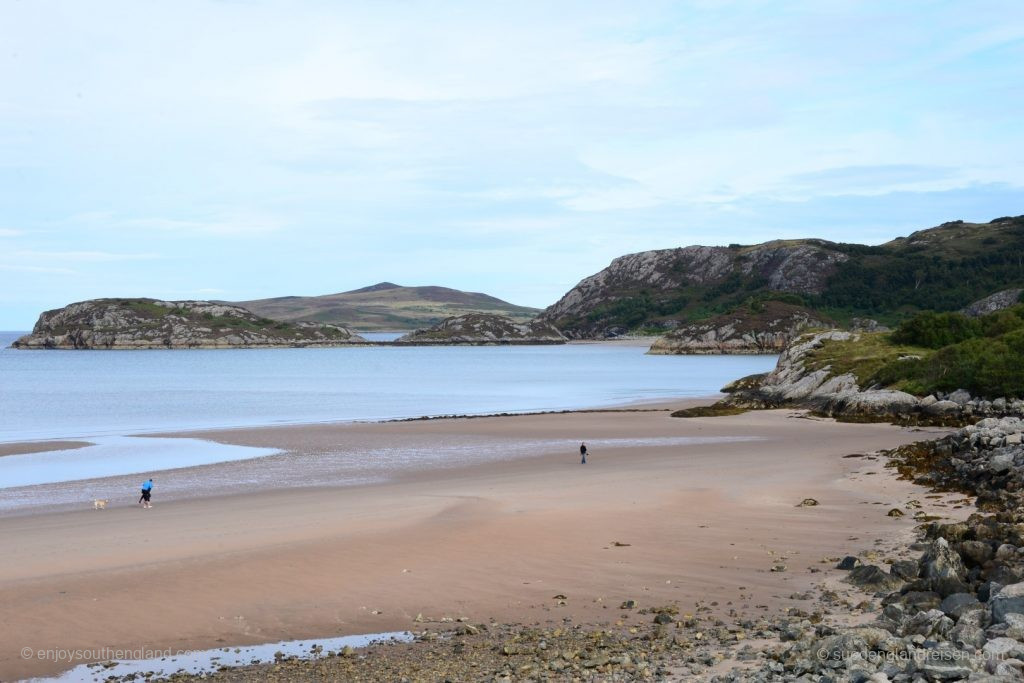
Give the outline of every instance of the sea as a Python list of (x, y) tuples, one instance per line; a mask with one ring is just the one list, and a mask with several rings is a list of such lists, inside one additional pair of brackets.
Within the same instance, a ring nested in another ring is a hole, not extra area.
[[(9, 494), (26, 487), (252, 459), (274, 455), (274, 450), (225, 445), (199, 439), (135, 438), (145, 433), (272, 425), (387, 420), (433, 416), (572, 410), (715, 394), (727, 381), (773, 368), (777, 357), (760, 355), (694, 356), (647, 355), (644, 344), (598, 343), (534, 346), (448, 347), (375, 347), (282, 349), (85, 351), (17, 350), (8, 347), (22, 332), (0, 332), (0, 443), (41, 440), (82, 440), (95, 444), (86, 448), (0, 457), (0, 510), (11, 507)], [(398, 334), (369, 334), (373, 341), (388, 341)]]

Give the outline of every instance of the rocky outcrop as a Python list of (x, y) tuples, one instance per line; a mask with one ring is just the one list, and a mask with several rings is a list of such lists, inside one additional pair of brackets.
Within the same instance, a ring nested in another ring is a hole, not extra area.
[(717, 247), (700, 246), (641, 252), (616, 258), (607, 268), (583, 280), (540, 315), (541, 319), (555, 324), (573, 338), (614, 335), (622, 332), (606, 319), (602, 312), (632, 298), (642, 291), (668, 293), (688, 287), (722, 285), (730, 281), (755, 282), (766, 290), (799, 294), (819, 294), (838, 263), (848, 260), (848, 255), (833, 249), (832, 243), (822, 240), (769, 241), (755, 246)]
[(831, 330), (803, 336), (794, 341), (781, 355), (775, 369), (763, 377), (758, 384), (735, 392), (727, 401), (734, 403), (747, 403), (762, 407), (801, 406), (829, 415), (866, 415), (893, 416), (915, 410), (918, 404), (918, 398), (904, 392), (885, 389), (862, 389), (853, 373), (834, 374), (830, 366), (815, 368), (809, 364), (811, 353), (827, 341), (845, 341), (856, 337), (857, 333), (840, 330)]
[(364, 339), (339, 326), (313, 323), (289, 323), (262, 318), (240, 307), (203, 301), (166, 301), (150, 299), (98, 299), (75, 303), (42, 314), (31, 333), (16, 340), (11, 347), (22, 349), (170, 349), (288, 347), (320, 347), (367, 343)]
[(1011, 307), (1021, 302), (1021, 296), (1024, 290), (1020, 288), (1013, 288), (1000, 291), (974, 302), (959, 311), (969, 317), (978, 317)]
[(446, 319), (436, 326), (407, 334), (397, 339), (393, 344), (424, 345), (518, 345), (541, 344), (564, 344), (567, 340), (552, 324), (536, 320), (525, 323), (517, 323), (511, 319), (503, 316), (487, 314), (467, 314)]
[(793, 338), (810, 328), (831, 328), (831, 323), (822, 316), (802, 307), (775, 301), (761, 303), (756, 310), (749, 307), (705, 321), (676, 328), (654, 342), (649, 350), (650, 354), (780, 354)]
[(831, 365), (823, 365), (814, 362), (814, 352), (828, 342), (858, 340), (860, 333), (841, 330), (829, 330), (823, 332), (809, 333), (795, 339), (781, 355), (775, 369), (763, 376), (747, 378), (722, 388), (731, 395), (722, 401), (723, 406), (757, 408), (790, 407), (806, 408), (824, 415), (863, 420), (893, 419), (904, 422), (959, 425), (985, 416), (1003, 416), (1024, 415), (1024, 400), (1000, 398), (990, 400), (972, 396), (962, 389), (948, 394), (920, 397), (901, 391), (877, 387), (861, 387), (855, 374), (836, 372)]

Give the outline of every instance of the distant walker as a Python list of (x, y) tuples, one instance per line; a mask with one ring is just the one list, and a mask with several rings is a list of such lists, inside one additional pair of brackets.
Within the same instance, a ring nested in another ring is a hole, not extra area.
[(151, 496), (153, 484), (152, 477), (142, 484), (139, 502), (144, 508), (148, 508), (152, 507), (151, 502)]
[(581, 464), (586, 464), (587, 448), (586, 443), (581, 443), (579, 449), (581, 457)]

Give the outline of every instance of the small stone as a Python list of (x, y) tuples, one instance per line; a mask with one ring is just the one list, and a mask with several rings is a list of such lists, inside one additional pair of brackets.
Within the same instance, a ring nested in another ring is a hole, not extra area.
[(846, 556), (837, 564), (836, 568), (842, 570), (849, 571), (860, 565), (860, 561), (857, 557), (851, 556)]

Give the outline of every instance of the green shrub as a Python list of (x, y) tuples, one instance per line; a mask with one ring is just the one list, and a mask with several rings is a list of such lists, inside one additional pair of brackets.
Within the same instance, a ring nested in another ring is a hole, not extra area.
[(982, 332), (982, 326), (977, 319), (972, 319), (958, 313), (942, 313), (924, 312), (902, 323), (892, 335), (892, 340), (897, 343), (935, 349), (965, 341), (980, 336)]

